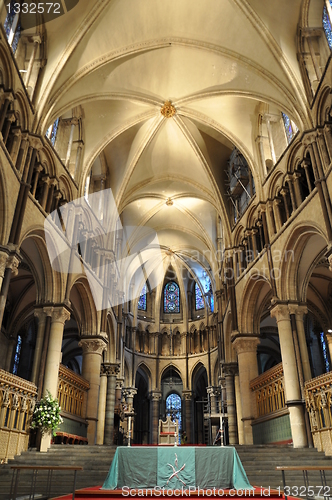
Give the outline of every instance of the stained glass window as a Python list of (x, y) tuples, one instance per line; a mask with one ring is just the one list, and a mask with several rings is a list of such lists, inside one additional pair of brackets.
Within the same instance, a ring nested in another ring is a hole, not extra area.
[(14, 55), (17, 49), (21, 33), (21, 27), (20, 23), (19, 23), (16, 29), (12, 44), (12, 50)]
[(5, 31), (9, 45), (11, 46), (14, 53), (16, 52), (21, 32), (21, 25), (19, 15), (15, 13), (15, 7), (14, 5), (16, 2), (12, 0), (10, 4), (4, 26)]
[(20, 358), (22, 343), (22, 339), (20, 335), (18, 335), (14, 359), (13, 374), (16, 375), (17, 375)]
[(57, 118), (53, 124), (49, 127), (46, 133), (46, 137), (50, 140), (53, 146), (55, 145), (56, 138), (59, 124), (59, 118)]
[(173, 421), (178, 420), (178, 432), (179, 444), (180, 442), (181, 433), (182, 425), (181, 404), (181, 399), (179, 395), (175, 393), (171, 393), (166, 399), (166, 416), (170, 416)]
[(167, 283), (164, 289), (164, 312), (167, 313), (179, 313), (180, 311), (180, 296), (179, 289), (178, 285), (174, 282), (170, 282), (168, 283)]
[(146, 285), (145, 283), (142, 289), (138, 303), (138, 309), (141, 310), (146, 311), (147, 309), (146, 295), (147, 291)]
[[(325, 4), (323, 11), (323, 17), (322, 19), (323, 27), (328, 43), (330, 49), (332, 49), (332, 32), (331, 23), (326, 6)], [(332, 0), (330, 0), (330, 3), (332, 7)]]
[(205, 305), (204, 303), (204, 299), (200, 288), (196, 282), (195, 284), (195, 306), (196, 310), (199, 310), (204, 309)]
[(11, 28), (13, 24), (15, 16), (14, 7), (15, 0), (12, 0), (10, 3), (10, 9), (8, 9), (8, 11), (4, 26), (5, 31), (7, 38), (8, 39), (10, 35)]
[(290, 118), (284, 113), (282, 113), (282, 116), (284, 124), (286, 134), (287, 138), (288, 144), (292, 141), (293, 135), (293, 131)]
[(320, 334), (321, 346), (323, 354), (324, 361), (326, 373), (328, 373), (330, 370), (329, 361), (328, 359), (327, 348), (325, 340), (324, 332), (321, 332)]

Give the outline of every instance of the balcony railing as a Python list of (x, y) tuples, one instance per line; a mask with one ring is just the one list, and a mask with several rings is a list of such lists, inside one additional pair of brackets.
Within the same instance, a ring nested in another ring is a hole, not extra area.
[(29, 429), (32, 415), (36, 404), (37, 388), (34, 384), (0, 369), (0, 461), (6, 461), (28, 449), (29, 433)]
[(60, 365), (59, 373), (58, 394), (59, 405), (61, 406), (62, 412), (71, 415), (85, 419), (86, 417), (86, 406), (87, 392), (90, 386), (88, 381), (63, 365)]
[(276, 366), (265, 372), (261, 375), (251, 381), (250, 386), (251, 390), (255, 393), (258, 417), (262, 417), (284, 409), (286, 408), (285, 401), (283, 369), (282, 362)]

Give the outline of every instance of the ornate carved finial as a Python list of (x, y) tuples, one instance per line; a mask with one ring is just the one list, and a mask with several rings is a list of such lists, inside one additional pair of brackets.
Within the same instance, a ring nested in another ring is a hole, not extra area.
[(166, 101), (161, 109), (161, 113), (165, 118), (169, 118), (173, 117), (176, 113), (176, 109), (175, 108), (170, 101)]

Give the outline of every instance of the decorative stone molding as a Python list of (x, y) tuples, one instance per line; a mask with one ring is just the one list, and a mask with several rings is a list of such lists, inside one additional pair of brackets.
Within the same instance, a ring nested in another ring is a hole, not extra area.
[(170, 101), (166, 101), (162, 107), (161, 109), (161, 113), (165, 118), (169, 118), (173, 117), (176, 113), (176, 109), (172, 104)]
[(107, 344), (107, 343), (106, 339), (102, 336), (86, 336), (82, 338), (78, 344), (79, 347), (82, 347), (83, 351), (83, 354), (94, 354), (92, 353), (98, 354), (101, 356), (104, 350), (106, 350)]

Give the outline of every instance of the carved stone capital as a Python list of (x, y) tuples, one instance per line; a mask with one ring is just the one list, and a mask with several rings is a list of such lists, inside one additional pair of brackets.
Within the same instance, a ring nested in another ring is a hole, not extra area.
[(160, 402), (162, 397), (162, 392), (160, 391), (151, 391), (149, 396), (151, 401), (154, 402)]
[(47, 306), (49, 307), (44, 307), (43, 310), (46, 315), (47, 316), (52, 317), (53, 311), (54, 308), (51, 306)]
[(4, 274), (8, 257), (8, 254), (4, 252), (0, 252), (0, 277), (4, 278)]
[(36, 136), (31, 136), (30, 134), (28, 141), (29, 139), (29, 142), (30, 146), (37, 150), (41, 150), (44, 147), (42, 142), (40, 138)]
[(124, 377), (118, 377), (116, 380), (116, 390), (122, 390), (124, 382)]
[(306, 305), (293, 304), (289, 304), (288, 308), (290, 314), (294, 314), (300, 318), (301, 319), (303, 319), (303, 315), (308, 313), (308, 309)]
[(252, 352), (256, 352), (257, 348), (257, 346), (260, 342), (258, 338), (253, 336), (246, 335), (243, 335), (234, 337), (232, 341), (235, 349), (238, 355), (240, 354)]
[(80, 342), (78, 344), (80, 348), (81, 346), (83, 350), (83, 354), (97, 354), (101, 356), (104, 350), (106, 350), (107, 344), (107, 340), (102, 336), (94, 336), (90, 335), (92, 336), (86, 336), (81, 338)]
[(224, 376), (227, 377), (233, 377), (237, 374), (238, 370), (238, 366), (237, 363), (222, 363), (222, 371)]
[(110, 376), (114, 376), (115, 377), (119, 374), (120, 370), (120, 364), (118, 363), (103, 363), (104, 369), (108, 377)]
[(52, 317), (52, 323), (56, 323), (55, 322), (64, 324), (64, 323), (70, 319), (70, 313), (67, 308), (63, 307), (55, 307), (53, 308)]
[(12, 272), (12, 273), (15, 277), (18, 273), (18, 268), (21, 260), (19, 256), (17, 255), (12, 255), (10, 256), (9, 256), (6, 264), (6, 268), (10, 268)]
[(277, 304), (271, 309), (270, 314), (272, 318), (276, 318), (277, 323), (280, 321), (290, 320), (289, 314), (289, 309), (287, 304)]
[(123, 389), (123, 393), (126, 398), (133, 398), (137, 393), (137, 389), (134, 387), (128, 387)]
[(193, 391), (187, 390), (183, 390), (182, 393), (182, 395), (185, 401), (191, 401), (193, 397)]
[(43, 308), (39, 308), (34, 310), (34, 316), (39, 319), (38, 320), (39, 322), (44, 319), (46, 319), (46, 313)]

